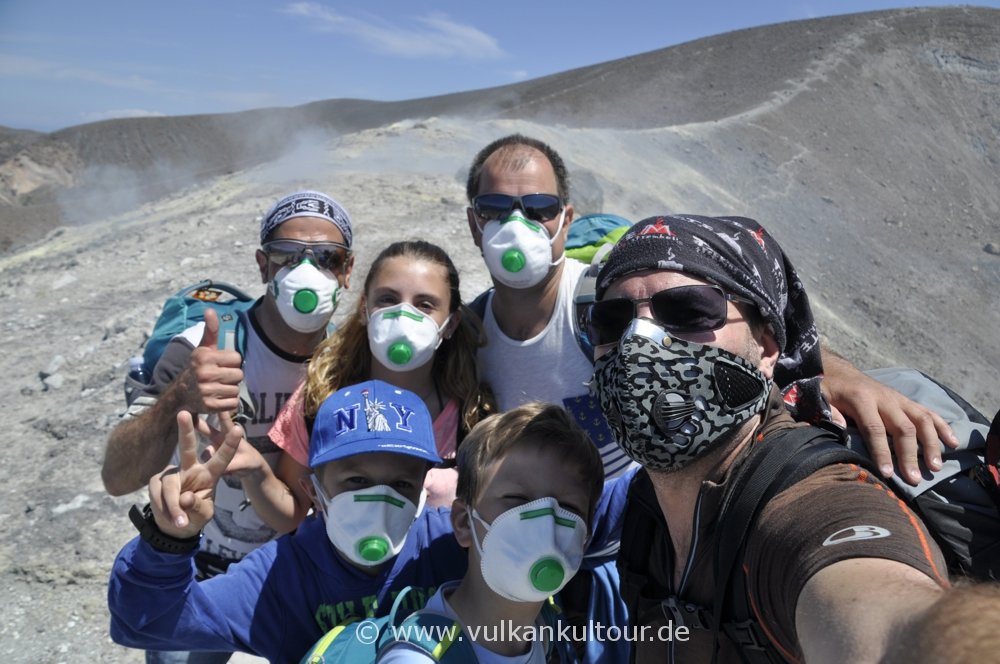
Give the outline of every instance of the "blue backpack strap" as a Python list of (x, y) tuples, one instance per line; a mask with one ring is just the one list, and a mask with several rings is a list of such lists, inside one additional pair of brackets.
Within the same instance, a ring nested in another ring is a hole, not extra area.
[[(312, 648), (302, 657), (299, 664), (353, 664), (357, 662), (374, 662), (377, 654), (385, 645), (393, 641), (395, 630), (401, 619), (397, 616), (401, 611), (404, 600), (412, 588), (407, 585), (396, 597), (388, 615), (376, 618), (370, 617), (363, 621), (356, 617), (338, 625), (330, 630), (314, 644)], [(376, 626), (378, 632), (373, 635), (366, 631), (363, 639), (358, 636), (358, 628), (363, 624)]]
[(353, 632), (359, 623), (356, 619), (339, 625), (330, 630), (318, 641), (313, 646), (303, 657), (300, 661), (300, 664), (322, 664), (326, 661), (325, 656), (330, 648), (339, 637), (346, 632)]
[(388, 617), (388, 624), (393, 627), (384, 631), (378, 639), (378, 655), (401, 643), (410, 644), (437, 661), (471, 663), (476, 663), (477, 659), (470, 640), (464, 637), (461, 624), (458, 620), (445, 615), (424, 609), (416, 611), (402, 619), (398, 616), (403, 598), (411, 589), (408, 585), (396, 598)]
[[(245, 367), (247, 346), (247, 330), (251, 324), (249, 318), (249, 307), (240, 310), (231, 315), (227, 314), (224, 321), (221, 315), (219, 319), (219, 331), (218, 344), (220, 349), (230, 349), (237, 350), (241, 357), (241, 368)], [(244, 380), (239, 385), (239, 395), (240, 403), (234, 421), (244, 427), (256, 419), (257, 405)]]
[(247, 341), (246, 327), (250, 325), (248, 310), (238, 310), (234, 312), (217, 312), (219, 315), (218, 348), (223, 349), (237, 350), (244, 359), (246, 355)]
[(397, 626), (390, 630), (392, 638), (380, 646), (379, 655), (402, 642), (418, 649), (437, 662), (476, 662), (477, 658), (469, 640), (463, 635), (462, 626), (459, 621), (448, 616), (427, 610), (419, 610), (409, 615)]

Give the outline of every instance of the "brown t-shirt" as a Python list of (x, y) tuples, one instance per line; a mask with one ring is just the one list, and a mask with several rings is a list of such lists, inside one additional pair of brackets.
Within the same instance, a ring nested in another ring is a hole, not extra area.
[[(856, 466), (840, 464), (821, 469), (778, 495), (764, 507), (754, 529), (750, 533), (741, 567), (746, 575), (748, 598), (756, 617), (778, 651), (791, 660), (801, 660), (794, 619), (799, 594), (810, 577), (822, 568), (845, 559), (867, 557), (895, 560), (919, 570), (944, 586), (948, 584), (945, 560), (924, 526), (906, 505), (874, 477)], [(696, 519), (697, 537), (688, 562), (690, 569), (678, 597), (711, 610), (714, 595), (714, 563), (715, 531), (720, 506), (732, 469), (723, 483), (703, 482)], [(652, 633), (635, 645), (636, 662), (665, 662), (672, 645), (676, 662), (711, 661), (711, 630), (693, 629), (688, 640), (661, 641)], [(663, 588), (672, 589), (673, 553), (665, 523), (650, 552), (651, 572), (655, 582)], [(772, 395), (766, 424), (754, 444), (768, 444), (771, 433), (797, 425), (782, 408), (780, 400)], [(741, 661), (736, 646), (722, 634), (719, 663)]]

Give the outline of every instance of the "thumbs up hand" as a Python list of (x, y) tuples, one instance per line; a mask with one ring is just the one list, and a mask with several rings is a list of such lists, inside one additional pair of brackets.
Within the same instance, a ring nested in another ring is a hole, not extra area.
[(183, 409), (196, 413), (214, 413), (226, 411), (236, 411), (239, 406), (239, 384), (243, 380), (242, 359), (238, 351), (233, 348), (218, 349), (219, 325), (217, 313), (211, 309), (206, 309), (205, 314), (204, 333), (198, 346), (192, 351), (188, 366), (178, 378), (182, 395)]

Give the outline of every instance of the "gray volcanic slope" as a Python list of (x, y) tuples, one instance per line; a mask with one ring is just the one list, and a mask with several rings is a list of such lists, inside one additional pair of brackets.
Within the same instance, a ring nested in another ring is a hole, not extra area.
[(951, 8), (892, 11), (791, 23), (737, 32), (510, 86), (397, 103), (338, 100), (237, 114), (109, 121), (45, 134), (0, 129), (0, 228), (6, 253), (0, 257), (5, 429), (9, 435), (0, 505), (5, 534), (0, 550), (5, 607), (0, 636), (3, 661), (141, 661), (141, 655), (109, 644), (104, 591), (113, 555), (133, 533), (125, 511), (143, 492), (117, 500), (105, 496), (98, 476), (104, 442), (122, 409), (121, 384), (126, 357), (139, 350), (166, 294), (201, 277), (231, 280), (261, 292), (253, 262), (257, 217), (282, 193), (305, 186), (326, 190), (342, 201), (356, 219), (358, 267), (353, 295), (376, 251), (395, 238), (425, 237), (447, 248), (462, 271), (464, 296), (472, 297), (488, 280), (464, 223), (464, 172), (475, 151), (497, 136), (518, 130), (551, 142), (569, 161), (578, 211), (606, 210), (636, 219), (662, 212), (741, 214), (760, 219), (782, 242), (805, 281), (829, 344), (863, 367), (906, 364), (940, 377), (984, 410), (1000, 405), (1000, 10)]

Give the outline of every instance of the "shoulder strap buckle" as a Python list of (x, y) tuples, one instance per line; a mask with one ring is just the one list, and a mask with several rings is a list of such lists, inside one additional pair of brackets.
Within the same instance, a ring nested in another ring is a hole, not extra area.
[(714, 624), (711, 613), (706, 609), (693, 603), (684, 601), (672, 595), (661, 601), (660, 605), (664, 616), (668, 621), (672, 621), (675, 627), (685, 627), (689, 629), (712, 629)]
[(753, 619), (740, 622), (727, 622), (722, 625), (723, 630), (740, 650), (744, 661), (754, 664), (781, 664), (786, 661), (776, 650), (765, 633), (761, 629), (758, 623)]

